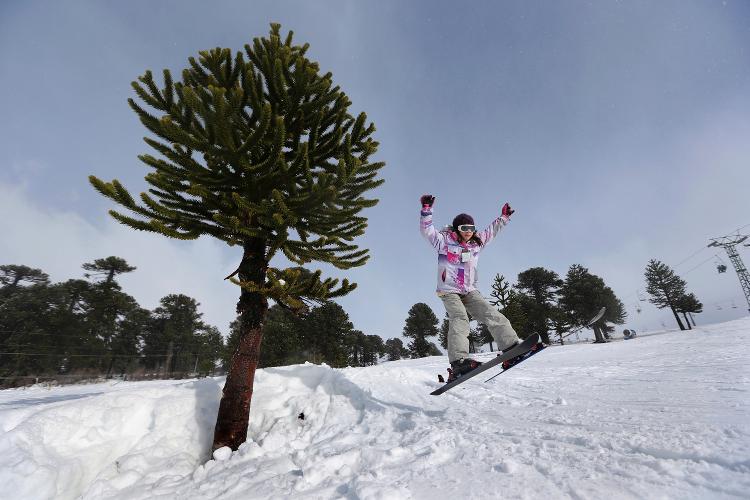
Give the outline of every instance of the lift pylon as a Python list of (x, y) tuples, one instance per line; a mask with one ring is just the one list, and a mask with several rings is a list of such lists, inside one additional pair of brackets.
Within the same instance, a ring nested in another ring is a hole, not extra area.
[(725, 249), (734, 267), (737, 274), (748, 305), (748, 310), (750, 313), (750, 277), (745, 266), (736, 250), (736, 246), (746, 241), (750, 236), (737, 234), (711, 239), (708, 247), (721, 247)]

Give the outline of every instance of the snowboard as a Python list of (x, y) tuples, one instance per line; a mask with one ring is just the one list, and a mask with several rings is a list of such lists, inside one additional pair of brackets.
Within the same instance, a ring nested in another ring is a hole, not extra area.
[(506, 352), (482, 364), (473, 370), (460, 376), (456, 379), (443, 385), (429, 394), (433, 395), (439, 395), (493, 367), (500, 365), (505, 361), (530, 351), (536, 344), (541, 342), (541, 337), (537, 334), (532, 334), (522, 342)]

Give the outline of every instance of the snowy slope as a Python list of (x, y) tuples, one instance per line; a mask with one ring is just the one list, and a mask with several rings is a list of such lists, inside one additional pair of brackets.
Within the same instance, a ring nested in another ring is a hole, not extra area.
[(0, 499), (84, 498), (88, 499), (319, 498), (385, 499), (526, 498), (533, 499), (748, 498), (750, 487), (750, 318), (686, 332), (670, 332), (602, 345), (582, 344), (551, 348), (489, 383), (481, 376), (440, 397), (428, 396), (447, 360), (440, 357), (385, 363), (375, 367), (335, 370), (324, 366), (300, 365), (257, 372), (248, 443), (233, 454), (217, 453), (217, 459), (207, 461), (223, 379), (103, 384), (73, 387), (0, 391)]

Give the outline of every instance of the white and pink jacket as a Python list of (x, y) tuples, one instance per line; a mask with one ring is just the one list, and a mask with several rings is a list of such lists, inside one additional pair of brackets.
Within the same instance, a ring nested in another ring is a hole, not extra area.
[(473, 241), (466, 243), (460, 243), (457, 234), (452, 231), (439, 232), (433, 226), (431, 208), (425, 207), (421, 210), (420, 227), (421, 234), (428, 240), (438, 253), (438, 267), (437, 290), (438, 296), (450, 293), (466, 294), (478, 289), (477, 265), (479, 254), (488, 243), (493, 240), (498, 233), (508, 222), (508, 218), (501, 216), (494, 220), (488, 228), (476, 234), (482, 242), (482, 246)]

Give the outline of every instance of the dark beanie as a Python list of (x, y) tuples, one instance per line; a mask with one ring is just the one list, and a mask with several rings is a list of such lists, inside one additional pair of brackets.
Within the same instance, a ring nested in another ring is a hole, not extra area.
[(469, 214), (461, 213), (454, 218), (453, 223), (453, 230), (458, 232), (458, 226), (465, 224), (474, 224), (474, 220)]

